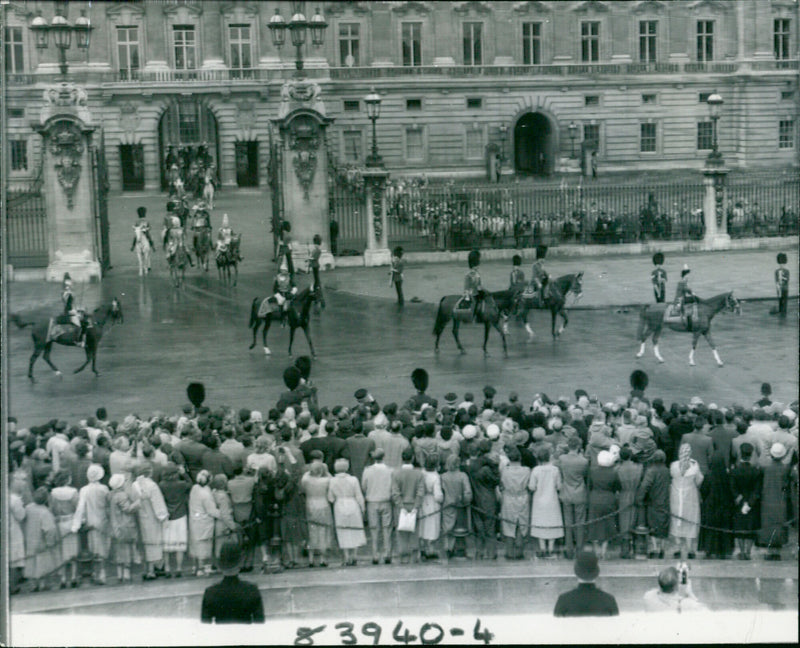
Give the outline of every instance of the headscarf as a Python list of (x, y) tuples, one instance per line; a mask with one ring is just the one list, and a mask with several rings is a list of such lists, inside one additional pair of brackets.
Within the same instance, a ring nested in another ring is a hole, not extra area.
[(109, 486), (111, 490), (116, 490), (120, 488), (124, 485), (125, 481), (124, 475), (120, 473), (115, 473), (117, 474), (112, 475), (109, 481)]
[(691, 447), (688, 443), (680, 444), (679, 453), (679, 467), (681, 475), (685, 475), (688, 470), (690, 466), (692, 456), (691, 453)]
[(99, 482), (103, 477), (105, 473), (103, 467), (98, 464), (91, 464), (87, 470), (87, 478), (89, 482)]

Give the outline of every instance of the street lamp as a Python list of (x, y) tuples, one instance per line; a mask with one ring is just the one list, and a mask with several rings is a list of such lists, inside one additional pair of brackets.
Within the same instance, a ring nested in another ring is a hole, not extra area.
[(367, 109), (368, 116), (372, 123), (372, 151), (366, 160), (367, 167), (382, 167), (383, 163), (382, 159), (378, 154), (376, 135), (376, 123), (380, 115), (380, 105), (382, 100), (373, 87), (368, 95), (364, 99)]
[(717, 123), (720, 117), (722, 106), (725, 102), (720, 95), (715, 92), (708, 97), (707, 102), (712, 123), (712, 151), (709, 155), (707, 161), (711, 164), (720, 165), (723, 163), (722, 156), (718, 149)]
[(90, 43), (90, 33), (93, 28), (89, 19), (86, 15), (84, 10), (81, 11), (81, 17), (77, 18), (74, 25), (70, 23), (59, 6), (49, 25), (41, 15), (41, 11), (37, 12), (37, 16), (32, 19), (30, 29), (34, 33), (36, 48), (44, 50), (48, 47), (49, 33), (53, 33), (53, 41), (59, 52), (60, 71), (62, 75), (67, 75), (68, 65), (66, 61), (66, 51), (71, 47), (72, 33), (75, 33), (77, 47), (82, 50), (87, 50)]
[(318, 8), (311, 20), (307, 20), (301, 9), (300, 4), (296, 3), (295, 9), (288, 23), (283, 19), (278, 8), (268, 23), (274, 46), (279, 49), (285, 44), (287, 29), (290, 34), (292, 44), (296, 49), (296, 58), (295, 63), (298, 77), (302, 76), (304, 66), (303, 62), (302, 47), (306, 41), (308, 31), (310, 31), (312, 44), (317, 48), (324, 43), (324, 32), (328, 25)]
[(574, 143), (577, 133), (578, 125), (572, 120), (568, 126), (569, 135), (571, 140), (571, 158), (575, 157)]

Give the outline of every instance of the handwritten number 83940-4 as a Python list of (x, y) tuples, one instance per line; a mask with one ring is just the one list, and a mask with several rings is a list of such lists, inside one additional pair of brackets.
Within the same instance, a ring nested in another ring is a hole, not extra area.
[[(446, 631), (441, 625), (431, 622), (423, 624), (420, 628), (418, 635), (411, 633), (401, 619), (393, 628), (391, 636), (395, 643), (407, 645), (412, 644), (433, 645), (438, 644), (448, 635), (455, 637), (463, 637), (466, 633), (461, 628), (453, 627)], [(309, 646), (314, 645), (314, 636), (324, 631), (328, 627), (324, 624), (316, 627), (298, 627), (294, 645), (299, 646)], [(332, 627), (338, 631), (338, 638), (342, 645), (358, 645), (358, 639), (354, 631), (355, 625), (349, 622), (340, 622)], [(382, 628), (378, 623), (369, 622), (361, 625), (360, 632), (364, 637), (371, 639), (372, 645), (379, 645), (382, 633)], [(481, 628), (481, 621), (477, 618), (473, 631), (473, 639), (486, 644), (490, 643), (494, 636), (487, 628)]]

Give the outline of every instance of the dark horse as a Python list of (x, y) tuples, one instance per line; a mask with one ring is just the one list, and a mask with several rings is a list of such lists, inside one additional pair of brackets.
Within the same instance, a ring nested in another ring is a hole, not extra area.
[(231, 239), (226, 251), (218, 251), (216, 254), (216, 262), (220, 281), (231, 282), (231, 266), (234, 270), (233, 281), (233, 285), (236, 286), (238, 279), (238, 266), (240, 250), (241, 234), (236, 233), (231, 235)]
[(697, 316), (692, 318), (691, 327), (688, 327), (685, 319), (667, 318), (666, 314), (673, 304), (660, 303), (647, 305), (643, 307), (640, 313), (638, 335), (641, 346), (636, 358), (642, 357), (645, 351), (647, 338), (652, 335), (654, 347), (654, 353), (659, 362), (665, 362), (658, 349), (659, 338), (665, 325), (673, 330), (692, 333), (693, 337), (692, 346), (689, 357), (689, 364), (695, 366), (694, 356), (698, 340), (701, 335), (705, 337), (711, 348), (718, 366), (724, 365), (717, 351), (710, 331), (711, 321), (716, 314), (723, 310), (741, 314), (741, 303), (733, 296), (733, 292), (729, 291), (706, 300), (697, 299)]
[[(529, 342), (533, 339), (534, 333), (527, 320), (529, 311), (533, 309), (549, 309), (551, 313), (551, 330), (553, 338), (558, 338), (568, 324), (568, 318), (566, 308), (566, 296), (571, 292), (575, 294), (577, 299), (581, 297), (583, 271), (576, 274), (563, 275), (552, 281), (545, 288), (545, 295), (543, 303), (538, 294), (529, 295), (524, 291), (517, 293), (515, 305), (515, 310), (524, 324), (529, 336)], [(556, 331), (556, 319), (559, 314), (564, 321), (560, 328)]]
[[(309, 331), (309, 316), (311, 305), (320, 298), (319, 291), (304, 287), (290, 302), (287, 314), (290, 332), (288, 355), (292, 356), (292, 347), (296, 329), (301, 327), (308, 342), (312, 357), (316, 357), (311, 337)], [(253, 340), (248, 349), (253, 349), (256, 343), (256, 336), (259, 328), (263, 322), (263, 346), (266, 356), (272, 353), (267, 345), (267, 335), (272, 321), (280, 321), (280, 313), (276, 311), (277, 305), (271, 306), (266, 314), (259, 316), (260, 307), (264, 300), (256, 296), (252, 303), (249, 326), (253, 331)]]
[[(42, 354), (45, 361), (60, 378), (62, 374), (50, 359), (53, 342), (66, 346), (77, 346), (76, 326), (70, 324), (58, 325), (60, 330), (48, 338), (51, 324), (55, 319), (42, 319), (35, 321), (24, 321), (17, 315), (12, 315), (11, 319), (21, 328), (33, 325), (32, 334), (34, 348), (29, 364), (28, 378), (35, 383), (33, 368), (36, 360)], [(85, 348), (86, 361), (73, 372), (78, 374), (91, 362), (92, 370), (95, 375), (99, 375), (96, 365), (97, 348), (102, 337), (105, 324), (122, 321), (122, 309), (118, 299), (114, 298), (110, 304), (96, 308), (89, 319), (89, 323), (85, 335)]]
[(453, 325), (452, 331), (458, 348), (462, 355), (466, 353), (458, 336), (458, 330), (461, 323), (474, 322), (484, 324), (484, 337), (483, 348), (484, 354), (488, 357), (487, 344), (490, 326), (494, 327), (500, 335), (502, 340), (504, 357), (508, 357), (507, 346), (505, 332), (507, 317), (512, 308), (515, 291), (511, 290), (505, 290), (486, 294), (474, 318), (468, 309), (465, 314), (454, 310), (462, 295), (451, 295), (441, 298), (436, 317), (433, 333), (436, 337), (434, 350), (438, 353), (440, 337), (448, 322), (452, 321)]

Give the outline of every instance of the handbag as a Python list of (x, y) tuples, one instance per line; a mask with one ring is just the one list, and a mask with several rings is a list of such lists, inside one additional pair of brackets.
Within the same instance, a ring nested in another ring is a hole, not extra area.
[(417, 514), (415, 509), (409, 512), (401, 508), (399, 515), (397, 529), (398, 531), (407, 532), (414, 532), (416, 527), (416, 518)]

